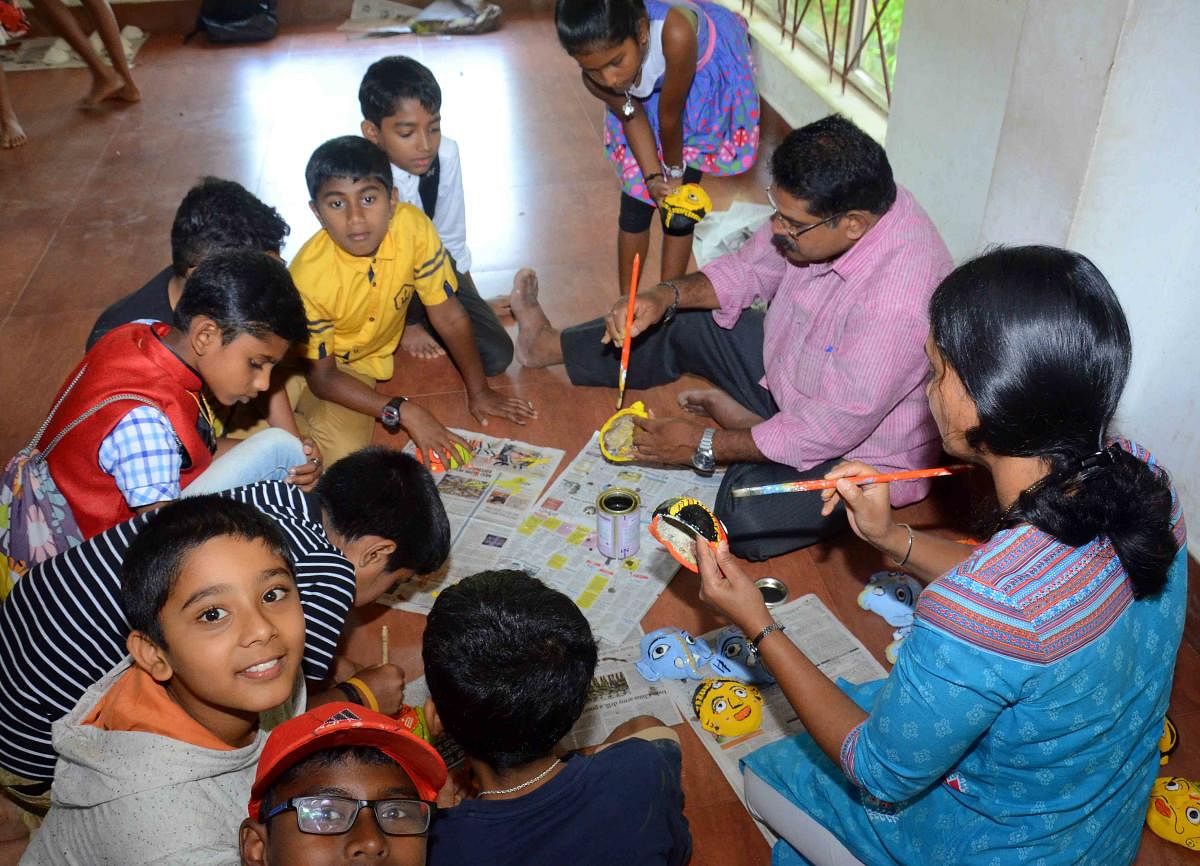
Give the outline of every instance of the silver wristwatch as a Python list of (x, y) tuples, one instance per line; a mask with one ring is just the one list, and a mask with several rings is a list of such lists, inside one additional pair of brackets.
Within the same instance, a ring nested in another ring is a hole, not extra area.
[(706, 428), (691, 459), (691, 464), (696, 471), (702, 473), (712, 473), (715, 469), (716, 464), (712, 446), (715, 432), (715, 428)]

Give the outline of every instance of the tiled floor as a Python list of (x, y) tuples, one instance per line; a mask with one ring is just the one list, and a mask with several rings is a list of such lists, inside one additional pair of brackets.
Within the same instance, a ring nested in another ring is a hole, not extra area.
[[(142, 51), (135, 71), (145, 99), (140, 105), (82, 114), (73, 103), (87, 89), (84, 71), (56, 71), (10, 75), (16, 108), (32, 141), (18, 150), (0, 152), (0, 456), (12, 454), (36, 429), (56, 388), (80, 356), (83, 341), (97, 313), (113, 299), (139, 286), (168, 261), (170, 217), (186, 189), (205, 173), (236, 179), (281, 210), (294, 229), (286, 252), (294, 252), (317, 226), (307, 207), (302, 174), (308, 155), (321, 140), (358, 129), (357, 83), (368, 63), (388, 53), (411, 52), (434, 70), (445, 92), (444, 131), (458, 140), (463, 152), (476, 280), (484, 296), (505, 291), (517, 267), (537, 267), (551, 319), (569, 323), (603, 312), (615, 295), (616, 184), (601, 154), (599, 105), (584, 93), (573, 64), (558, 49), (548, 18), (512, 17), (499, 33), (481, 37), (349, 41), (331, 29), (288, 32), (259, 46), (219, 49), (158, 35)], [(854, 599), (866, 576), (883, 565), (879, 555), (849, 537), (752, 568), (785, 579), (794, 595), (815, 591), (880, 657), (891, 633), (882, 620), (858, 609)], [(687, 807), (696, 841), (696, 866), (766, 863), (768, 848), (699, 743), (684, 730)], [(583, 388), (570, 393), (562, 370), (528, 371), (515, 366), (493, 383), (534, 401), (541, 415), (525, 429), (497, 420), (488, 429), (576, 452), (611, 411), (612, 391)], [(388, 390), (417, 398), (449, 425), (472, 427), (459, 380), (448, 361), (407, 362)], [(1183, 742), (1169, 769), (1179, 775), (1200, 775), (1200, 657), (1189, 647), (1180, 657), (1172, 710)], [(390, 622), (396, 660), (417, 674), (421, 617), (373, 608), (349, 637), (348, 651), (372, 658), (382, 623)], [(698, 602), (695, 579), (681, 575), (644, 619), (645, 629), (671, 624), (702, 631), (717, 622)], [(749, 177), (705, 183), (719, 208), (738, 198), (764, 201), (765, 161)], [(942, 503), (914, 506), (907, 518), (917, 526), (949, 526), (968, 512), (943, 491)], [(1138, 864), (1185, 863), (1190, 854), (1147, 834)], [(671, 412), (680, 385), (637, 395), (659, 412)], [(781, 123), (768, 112), (763, 153), (779, 140)], [(379, 431), (379, 442), (404, 443)], [(658, 270), (653, 252), (646, 273)]]

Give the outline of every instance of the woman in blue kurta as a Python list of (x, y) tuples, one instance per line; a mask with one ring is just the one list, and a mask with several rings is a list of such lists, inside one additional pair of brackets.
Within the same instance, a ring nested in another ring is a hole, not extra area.
[[(748, 800), (783, 838), (774, 851), (774, 863), (846, 862), (846, 850), (866, 864), (1123, 864), (1134, 860), (1154, 772), (1186, 603), (1185, 531), (1177, 500), (1164, 473), (1142, 447), (1107, 436), (1127, 376), (1132, 348), (1126, 319), (1111, 288), (1090, 260), (1047, 246), (996, 250), (959, 267), (939, 286), (931, 302), (929, 401), (947, 452), (988, 470), (1003, 514), (991, 539), (974, 550), (895, 523), (884, 484), (859, 487), (845, 479), (828, 495), (826, 509), (844, 503), (856, 533), (930, 584), (919, 597), (914, 626), (888, 679), (839, 691), (775, 628), (753, 585), (725, 550), (702, 556), (702, 594), (752, 637), (809, 732), (760, 749), (743, 762)], [(829, 474), (840, 479), (873, 473), (871, 467), (846, 462)]]

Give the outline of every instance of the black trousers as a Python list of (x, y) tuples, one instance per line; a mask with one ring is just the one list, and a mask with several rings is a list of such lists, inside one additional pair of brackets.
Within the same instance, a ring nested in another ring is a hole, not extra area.
[[(627, 388), (644, 389), (674, 381), (686, 372), (699, 375), (721, 388), (747, 409), (766, 419), (780, 410), (768, 391), (758, 383), (765, 373), (763, 362), (763, 314), (747, 309), (732, 330), (718, 327), (708, 311), (682, 311), (670, 322), (656, 326), (638, 337), (632, 349)], [(820, 516), (821, 500), (817, 493), (782, 494), (735, 499), (731, 492), (738, 487), (820, 478), (841, 458), (833, 454), (828, 461), (804, 471), (773, 462), (735, 463), (727, 468), (714, 509), (729, 531), (731, 550), (744, 559), (761, 560), (806, 547), (842, 530), (847, 525), (843, 509), (826, 518)], [(614, 387), (617, 383), (620, 351), (599, 341), (605, 330), (602, 318), (565, 329), (560, 336), (566, 369), (573, 384)]]
[[(481, 298), (470, 274), (461, 273), (455, 268), (458, 285), (457, 298), (464, 308), (470, 320), (475, 340), (486, 376), (495, 376), (504, 372), (510, 365), (514, 356), (513, 342), (488, 303)], [(406, 323), (428, 325), (425, 307), (415, 294), (410, 301), (406, 317)], [(432, 335), (441, 342), (437, 334), (431, 330)]]

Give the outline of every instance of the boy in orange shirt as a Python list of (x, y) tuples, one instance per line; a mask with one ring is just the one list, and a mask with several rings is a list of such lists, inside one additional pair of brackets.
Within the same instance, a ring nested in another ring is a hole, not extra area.
[(130, 655), (83, 696), (72, 712), (53, 726), (58, 757), (48, 816), (32, 840), (21, 863), (129, 866), (164, 862), (188, 866), (238, 863), (237, 831), (266, 736), (259, 714), (291, 712), (290, 702), (304, 699), (297, 691), (305, 634), (305, 624), (284, 537), (276, 524), (252, 506), (235, 500), (183, 499), (163, 507), (131, 543), (123, 567), (122, 598), (132, 630), (126, 644)]

